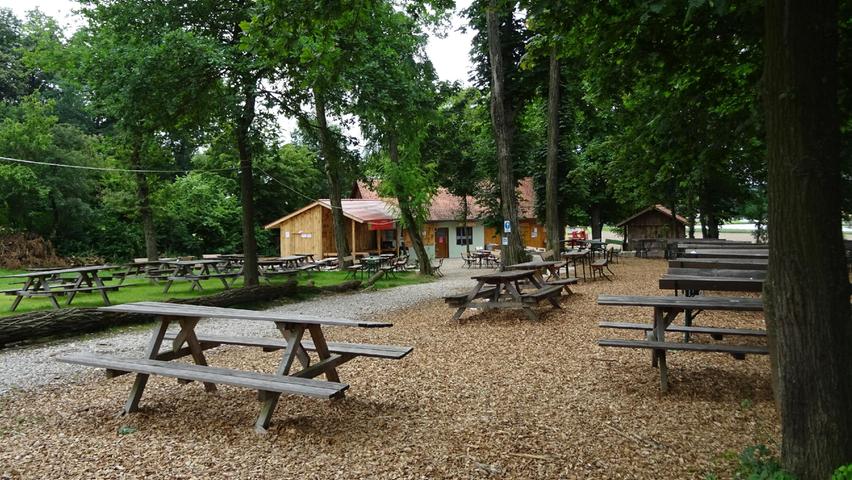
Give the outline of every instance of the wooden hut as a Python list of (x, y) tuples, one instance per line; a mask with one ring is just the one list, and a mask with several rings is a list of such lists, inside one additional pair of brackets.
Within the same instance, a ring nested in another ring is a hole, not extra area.
[[(312, 254), (318, 258), (337, 256), (331, 211), (331, 203), (328, 199), (317, 201), (266, 225), (266, 229), (280, 229), (280, 247), (281, 257), (296, 254)], [(393, 205), (381, 200), (343, 199), (342, 203), (344, 218), (344, 226), (350, 248), (355, 255), (396, 252), (399, 236)]]
[(661, 250), (665, 250), (665, 239), (685, 237), (687, 220), (679, 215), (673, 216), (671, 210), (660, 205), (653, 205), (620, 222), (615, 226), (624, 228), (625, 249), (631, 250), (637, 248), (640, 243), (646, 243), (650, 240), (664, 240), (656, 243), (662, 245)]

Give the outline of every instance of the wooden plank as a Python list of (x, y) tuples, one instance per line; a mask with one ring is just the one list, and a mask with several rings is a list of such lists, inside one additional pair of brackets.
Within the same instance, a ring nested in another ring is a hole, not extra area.
[(768, 347), (764, 346), (742, 345), (712, 344), (687, 343), (675, 342), (666, 342), (643, 340), (607, 339), (602, 339), (598, 341), (598, 346), (652, 349), (659, 350), (669, 350), (688, 351), (711, 352), (735, 354), (743, 355), (750, 354), (754, 354), (763, 355), (768, 354)]
[[(327, 342), (328, 349), (331, 353), (390, 359), (401, 359), (413, 351), (413, 347), (390, 345), (368, 344), (333, 342)], [(270, 337), (238, 337), (211, 335), (202, 335), (197, 337), (200, 343), (204, 344), (252, 346), (270, 350), (286, 349), (287, 343), (285, 339)], [(302, 340), (301, 344), (307, 351), (315, 351), (315, 344), (309, 340)], [(166, 341), (175, 338), (175, 333), (166, 333)]]
[(392, 323), (330, 318), (324, 318), (315, 316), (278, 312), (260, 311), (169, 303), (159, 302), (137, 302), (107, 307), (101, 307), (100, 310), (157, 315), (184, 316), (208, 318), (219, 318), (294, 323), (370, 328), (379, 328), (392, 327)]
[(686, 250), (677, 256), (680, 258), (711, 258), (744, 259), (748, 258), (761, 259), (768, 259), (768, 250), (762, 250), (758, 251), (750, 250), (733, 250), (711, 249), (703, 249), (699, 250), (696, 249), (692, 250)]
[(670, 268), (688, 268), (729, 269), (758, 270), (766, 270), (768, 266), (768, 259), (755, 258), (735, 259), (709, 258), (691, 258), (689, 259), (681, 258), (674, 260), (670, 260), (668, 264)]
[(711, 269), (689, 268), (669, 268), (665, 275), (695, 276), (702, 277), (742, 278), (747, 279), (755, 279), (764, 280), (766, 277), (766, 270), (723, 269)]
[(763, 279), (755, 279), (728, 277), (708, 277), (696, 276), (664, 275), (659, 281), (659, 289), (690, 290), (730, 291), (745, 292), (762, 292)]
[(120, 371), (128, 371), (148, 375), (157, 375), (180, 379), (228, 385), (267, 391), (301, 395), (320, 398), (330, 398), (350, 387), (346, 384), (287, 376), (282, 376), (215, 367), (203, 366), (179, 362), (172, 362), (149, 359), (136, 359), (84, 354), (69, 354), (55, 357), (61, 362)]
[[(685, 332), (694, 333), (716, 335), (752, 336), (761, 337), (765, 337), (767, 334), (765, 330), (749, 329), (727, 328), (692, 326), (685, 326), (669, 325), (665, 331), (681, 333)], [(649, 324), (622, 322), (599, 322), (598, 327), (603, 328), (628, 329), (650, 331), (654, 328), (654, 324)]]
[(731, 297), (697, 296), (692, 297), (676, 296), (632, 296), (610, 295), (599, 295), (596, 302), (600, 305), (623, 306), (636, 306), (657, 307), (681, 309), (689, 309), (745, 311), (763, 311), (763, 303), (761, 299), (745, 297)]
[(473, 276), (471, 277), (473, 280), (480, 281), (491, 284), (525, 279), (535, 275), (535, 270), (509, 270), (507, 271), (499, 272)]

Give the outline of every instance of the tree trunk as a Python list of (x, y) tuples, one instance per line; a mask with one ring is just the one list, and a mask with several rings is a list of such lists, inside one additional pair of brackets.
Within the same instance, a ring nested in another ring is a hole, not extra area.
[(338, 269), (343, 270), (354, 263), (350, 260), (343, 260), (351, 255), (347, 238), (341, 198), (342, 194), (340, 182), (340, 163), (338, 155), (338, 147), (333, 140), (327, 124), (325, 101), (323, 97), (314, 90), (315, 109), (318, 125), (321, 153), (325, 160), (325, 171), (329, 184), (329, 192), (334, 234), (338, 260)]
[(563, 229), (559, 218), (558, 173), (559, 116), (560, 104), (560, 64), (557, 54), (557, 49), (553, 45), (550, 54), (548, 104), (547, 156), (546, 163), (546, 213), (548, 249), (552, 250), (558, 259), (560, 258), (561, 242), (563, 235)]
[(852, 461), (852, 341), (849, 297), (850, 291), (841, 231), (841, 169), (838, 100), (838, 6), (836, 1), (800, 2), (773, 0), (766, 2), (764, 92), (768, 152), (769, 260), (764, 295), (771, 358), (782, 420), (782, 461), (785, 468), (802, 480), (829, 478), (834, 468)]
[[(137, 187), (137, 198), (142, 225), (146, 251), (146, 255), (149, 260), (159, 260), (158, 250), (156, 230), (154, 222), (153, 213), (150, 203), (150, 192), (146, 174), (138, 172), (135, 175)], [(142, 169), (141, 154), (142, 146), (142, 139), (140, 135), (135, 135), (132, 141), (131, 154), (131, 165), (133, 169), (138, 170)]]
[(516, 185), (514, 177), (513, 164), (511, 153), (513, 129), (511, 124), (513, 120), (506, 110), (505, 76), (503, 52), (501, 47), (500, 24), (498, 17), (496, 0), (490, 0), (486, 13), (489, 54), (491, 69), (491, 115), (497, 149), (498, 171), (501, 200), (501, 211), (504, 221), (510, 221), (510, 231), (508, 235), (508, 245), (503, 245), (501, 258), (504, 266), (519, 263), (524, 258), (524, 247), (521, 240), (517, 212)]
[(600, 239), (602, 235), (601, 209), (599, 204), (593, 204), (590, 209), (591, 227), (591, 239)]
[[(469, 207), (468, 201), (467, 194), (461, 195), (462, 201), (462, 208), (463, 224), (466, 230), (467, 226), (468, 228)], [(471, 235), (470, 241), (466, 242), (466, 251), (469, 256), (470, 253), (470, 246), (473, 240)]]
[[(417, 222), (412, 210), (410, 198), (407, 191), (406, 193), (401, 185), (395, 185), (394, 189), (397, 193), (397, 198), (404, 225), (408, 229), (413, 246), (418, 259), (420, 274), (425, 275), (432, 275), (431, 263), (425, 248), (420, 231), (421, 225)], [(389, 156), (392, 162), (399, 167), (400, 163), (397, 137), (394, 132), (389, 135)]]
[(244, 102), (236, 128), (236, 140), (240, 162), (240, 178), (242, 221), (242, 237), (244, 261), (244, 286), (254, 286), (259, 285), (257, 255), (257, 247), (255, 238), (253, 184), (252, 152), (250, 144), (250, 130), (256, 113), (256, 84), (250, 83), (244, 92)]
[(695, 233), (696, 215), (693, 213), (689, 218), (689, 226), (688, 235), (690, 239), (694, 239), (695, 237)]
[(719, 239), (719, 221), (717, 216), (712, 214), (707, 216), (708, 225), (707, 228), (708, 238)]

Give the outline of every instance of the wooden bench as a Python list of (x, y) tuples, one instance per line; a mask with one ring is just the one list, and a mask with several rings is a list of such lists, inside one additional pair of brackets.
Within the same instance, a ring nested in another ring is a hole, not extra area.
[[(561, 295), (561, 291), (563, 287), (559, 285), (547, 285), (532, 292), (521, 295), (522, 301), (525, 303), (537, 304), (543, 300), (558, 299)], [(561, 308), (557, 302), (552, 301), (553, 306), (557, 308)]]
[(574, 277), (567, 277), (569, 278), (554, 279), (545, 281), (545, 285), (552, 286), (559, 286), (563, 288), (569, 294), (573, 293), (568, 286), (572, 285), (576, 285), (578, 283), (578, 279)]
[[(388, 359), (401, 359), (413, 351), (413, 347), (385, 345), (327, 342), (328, 351), (335, 354)], [(235, 345), (255, 347), (259, 347), (266, 351), (274, 351), (283, 349), (287, 347), (287, 343), (285, 339), (258, 337), (233, 337), (213, 335), (200, 335), (196, 337), (204, 350), (222, 345)], [(312, 341), (302, 339), (301, 346), (308, 351), (316, 351), (316, 346)], [(164, 340), (174, 340), (177, 334), (170, 332), (164, 336)]]
[[(745, 336), (766, 337), (766, 330), (750, 329), (724, 328), (693, 326), (687, 326), (669, 325), (665, 330), (680, 333), (688, 333), (707, 334), (716, 340), (722, 340), (725, 335), (734, 336)], [(618, 322), (599, 322), (598, 326), (602, 328), (611, 328), (650, 331), (654, 328), (653, 324)]]
[[(763, 355), (768, 354), (768, 347), (764, 346), (738, 345), (714, 344), (708, 344), (677, 342), (664, 342), (649, 340), (604, 339), (603, 339), (598, 341), (598, 346), (614, 347), (643, 348), (664, 351), (669, 350), (690, 351), (711, 352), (728, 353), (737, 359), (744, 359), (747, 354), (758, 355)], [(660, 373), (663, 374), (663, 368)]]
[(219, 384), (254, 389), (260, 392), (285, 393), (328, 399), (337, 397), (348, 388), (349, 384), (288, 376), (249, 372), (239, 370), (149, 359), (133, 359), (91, 354), (69, 354), (56, 357), (58, 361), (98, 368), (105, 368), (109, 378), (126, 373), (133, 373), (149, 375), (159, 375), (186, 381), (196, 381), (213, 384)]
[[(457, 295), (445, 296), (444, 299), (445, 303), (452, 307), (459, 307), (463, 305), (467, 302), (469, 294), (459, 294)], [(473, 299), (478, 299), (490, 297), (495, 291), (496, 287), (491, 286), (482, 288)]]

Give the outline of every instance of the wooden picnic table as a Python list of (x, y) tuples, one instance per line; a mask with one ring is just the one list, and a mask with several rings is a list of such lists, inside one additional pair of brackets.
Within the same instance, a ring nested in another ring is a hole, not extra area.
[[(76, 353), (57, 357), (58, 361), (107, 369), (107, 376), (112, 377), (135, 372), (136, 378), (121, 414), (127, 414), (136, 411), (150, 374), (176, 378), (183, 383), (195, 381), (203, 383), (207, 392), (216, 392), (216, 383), (257, 389), (263, 405), (254, 427), (259, 433), (266, 432), (281, 393), (294, 394), (329, 399), (342, 397), (350, 385), (341, 383), (336, 367), (359, 356), (393, 359), (399, 359), (411, 352), (412, 348), (389, 345), (357, 344), (326, 342), (322, 327), (331, 326), (366, 328), (379, 328), (390, 327), (390, 323), (327, 318), (281, 312), (269, 312), (155, 302), (141, 302), (102, 308), (109, 311), (152, 315), (159, 320), (146, 347), (143, 358), (128, 358)], [(236, 345), (258, 347), (266, 351), (283, 350), (283, 356), (274, 375), (208, 366), (203, 351), (221, 345)], [(285, 338), (230, 337), (197, 335), (195, 328), (202, 318), (272, 322)], [(191, 356), (195, 364), (169, 361), (183, 356)], [(161, 346), (164, 340), (171, 340), (171, 349), (161, 352)], [(181, 328), (177, 333), (167, 331), (169, 325), (177, 323)], [(291, 369), (297, 359), (303, 368), (292, 374)], [(317, 362), (313, 363), (308, 351), (316, 352)], [(306, 329), (310, 333), (311, 341), (302, 339)], [(314, 379), (324, 374), (326, 381)]]
[(669, 260), (668, 266), (671, 268), (690, 268), (723, 269), (760, 270), (766, 270), (768, 267), (768, 259), (758, 258), (745, 258), (741, 259), (719, 258), (677, 258), (679, 259)]
[[(548, 300), (554, 308), (561, 309), (557, 299), (561, 294), (562, 287), (557, 285), (546, 285), (541, 281), (537, 270), (509, 270), (505, 271), (479, 275), (472, 277), (477, 283), (471, 293), (444, 297), (449, 306), (458, 307), (451, 320), (457, 321), (467, 308), (498, 309), (521, 309), (531, 320), (538, 320), (538, 314), (530, 307), (544, 300)], [(526, 281), (533, 285), (536, 289), (526, 293), (522, 291), (521, 283)], [(484, 302), (474, 302), (478, 299), (488, 299)], [(491, 287), (485, 289), (486, 284)]]
[[(229, 272), (223, 272), (218, 268), (222, 261), (218, 259), (202, 259), (198, 260), (180, 260), (163, 262), (173, 267), (173, 271), (167, 275), (167, 283), (162, 293), (167, 293), (174, 281), (181, 280), (186, 280), (191, 282), (190, 292), (197, 288), (200, 292), (203, 288), (200, 282), (207, 279), (216, 278), (221, 281), (225, 289), (229, 289), (228, 279), (236, 278), (240, 274)], [(210, 272), (210, 268), (213, 268), (213, 273)], [(197, 267), (199, 272), (194, 272)]]
[(559, 269), (566, 265), (566, 262), (551, 261), (537, 260), (539, 261), (534, 260), (511, 265), (506, 267), (507, 270), (527, 270), (531, 269), (536, 271), (538, 274), (538, 279), (544, 283), (544, 271), (548, 272), (551, 278), (559, 278)]
[[(599, 327), (640, 330), (646, 332), (646, 338), (642, 340), (602, 339), (597, 342), (601, 346), (652, 349), (652, 366), (659, 368), (661, 390), (665, 393), (668, 389), (668, 373), (666, 361), (666, 350), (675, 350), (728, 353), (741, 360), (748, 354), (768, 354), (767, 346), (694, 343), (689, 343), (689, 334), (708, 334), (719, 340), (725, 335), (734, 336), (744, 336), (765, 337), (765, 330), (700, 327), (692, 326), (688, 313), (692, 311), (720, 310), (725, 311), (763, 311), (763, 303), (760, 299), (750, 298), (698, 296), (694, 297), (662, 296), (634, 296), (600, 295), (597, 300), (599, 305), (616, 306), (637, 306), (653, 308), (653, 324), (639, 324), (616, 322), (600, 322)], [(684, 342), (667, 342), (665, 336), (666, 331), (684, 332)], [(675, 328), (672, 323), (680, 312), (685, 312), (685, 326)]]
[[(586, 280), (586, 265), (590, 259), (590, 250), (570, 250), (561, 253), (562, 257), (567, 262), (571, 262), (575, 272), (575, 276), (577, 276), (577, 266), (578, 260), (582, 268), (583, 279)], [(566, 273), (567, 271), (567, 263), (566, 265)]]
[[(712, 272), (712, 270), (694, 269), (672, 269), (679, 273), (666, 273), (659, 279), (659, 288), (662, 289), (681, 290), (688, 296), (693, 296), (704, 290), (716, 291), (761, 292), (765, 276), (765, 271), (745, 270), (720, 270), (712, 274), (703, 274), (698, 272)], [(751, 272), (759, 272), (763, 275), (755, 275)], [(734, 272), (747, 272), (741, 275)]]
[[(57, 300), (56, 296), (66, 296), (66, 305), (70, 305), (77, 293), (92, 292), (99, 292), (105, 305), (111, 305), (106, 291), (114, 291), (119, 289), (119, 285), (105, 286), (98, 272), (117, 268), (110, 265), (96, 265), (61, 269), (33, 271), (19, 274), (7, 275), (1, 278), (21, 278), (25, 280), (22, 288), (3, 291), (7, 295), (16, 295), (11, 307), (11, 311), (15, 311), (23, 298), (40, 297), (47, 297), (55, 309), (59, 309), (60, 305)], [(62, 275), (74, 275), (74, 278), (63, 278)]]

